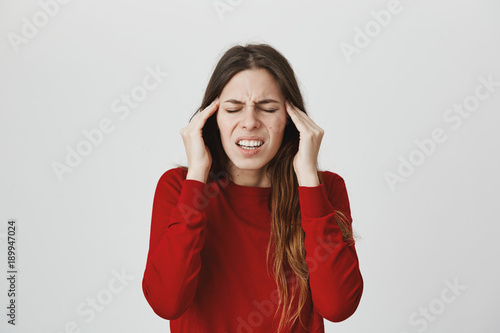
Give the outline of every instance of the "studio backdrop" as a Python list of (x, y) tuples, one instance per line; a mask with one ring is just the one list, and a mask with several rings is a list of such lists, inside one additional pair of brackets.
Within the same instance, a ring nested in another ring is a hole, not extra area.
[(180, 131), (200, 106), (208, 80), (220, 56), (234, 44), (269, 43), (291, 61), (310, 117), (325, 131), (318, 159), (320, 169), (334, 172), (343, 177), (348, 192), (364, 289), (358, 310), (346, 320), (336, 323), (325, 320), (325, 332), (421, 333), (426, 332), (499, 332), (498, 299), (500, 221), (498, 215), (500, 120), (500, 2), (491, 0), (290, 1), (209, 0), (205, 1), (91, 1), (67, 0), (0, 1), (0, 198), (0, 333), (140, 332), (169, 332), (169, 322), (155, 314), (145, 299), (141, 285), (149, 243), (153, 197), (159, 177), (177, 164), (188, 164)]

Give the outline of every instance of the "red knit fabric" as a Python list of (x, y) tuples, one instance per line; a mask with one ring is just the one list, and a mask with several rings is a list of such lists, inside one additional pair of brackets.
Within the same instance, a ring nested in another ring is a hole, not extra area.
[[(187, 172), (180, 167), (171, 169), (164, 173), (159, 180), (154, 197), (149, 250), (142, 285), (145, 297), (155, 313), (162, 318), (170, 320), (170, 331), (176, 333), (203, 333), (226, 332), (231, 333), (276, 332), (281, 312), (273, 319), (278, 303), (277, 287), (266, 267), (266, 251), (270, 235), (271, 217), (268, 204), (271, 188), (240, 186), (223, 177), (220, 185), (215, 182), (208, 184), (190, 179), (185, 179)], [(343, 241), (341, 231), (334, 219), (334, 209), (342, 211), (352, 221), (347, 191), (344, 181), (337, 173), (322, 170), (323, 184), (313, 187), (299, 186), (299, 196), (301, 211), (301, 223), (305, 233), (306, 260), (309, 268), (310, 293), (302, 317), (309, 331), (304, 330), (298, 320), (289, 332), (324, 332), (323, 318), (335, 322), (343, 321), (354, 313), (359, 303), (363, 290), (363, 281), (355, 248)], [(289, 273), (289, 291), (295, 286), (295, 276)], [(293, 303), (296, 310), (297, 296)]]

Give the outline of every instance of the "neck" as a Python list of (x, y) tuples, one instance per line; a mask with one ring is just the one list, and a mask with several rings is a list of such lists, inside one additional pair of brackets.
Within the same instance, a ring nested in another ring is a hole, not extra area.
[(271, 183), (265, 168), (257, 169), (238, 169), (233, 166), (231, 169), (231, 178), (232, 182), (238, 185), (244, 186), (259, 187), (271, 187)]

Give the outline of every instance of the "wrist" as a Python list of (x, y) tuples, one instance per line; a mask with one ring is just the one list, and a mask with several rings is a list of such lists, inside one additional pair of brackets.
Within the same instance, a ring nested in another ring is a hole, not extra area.
[(320, 182), (316, 171), (303, 174), (297, 175), (297, 178), (299, 186), (315, 187), (316, 186), (320, 185)]
[(201, 170), (188, 169), (187, 176), (186, 174), (186, 179), (190, 179), (200, 181), (200, 182), (207, 183), (209, 171)]

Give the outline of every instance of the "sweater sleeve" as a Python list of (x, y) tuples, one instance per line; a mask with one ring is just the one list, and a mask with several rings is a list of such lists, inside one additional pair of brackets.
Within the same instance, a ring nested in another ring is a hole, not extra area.
[(200, 251), (203, 247), (207, 217), (203, 209), (206, 204), (203, 200), (203, 195), (206, 184), (197, 180), (183, 179), (181, 169), (171, 169), (163, 174), (157, 185), (154, 197), (151, 222), (149, 250), (142, 283), (142, 288), (146, 299), (156, 314), (165, 319), (171, 320), (180, 317), (193, 301), (197, 289), (199, 272), (201, 267)]
[(304, 244), (306, 251), (306, 259), (309, 270), (309, 280), (314, 307), (323, 318), (333, 322), (340, 322), (351, 316), (357, 308), (363, 291), (363, 281), (356, 252), (354, 243), (348, 244), (343, 240), (341, 230), (334, 218), (335, 214), (334, 209), (342, 212), (349, 219), (349, 230), (352, 231), (352, 221), (347, 191), (344, 181), (339, 175), (330, 173), (334, 175), (327, 190), (324, 183), (313, 187), (299, 186), (299, 197), (301, 209), (301, 221), (305, 236)]

